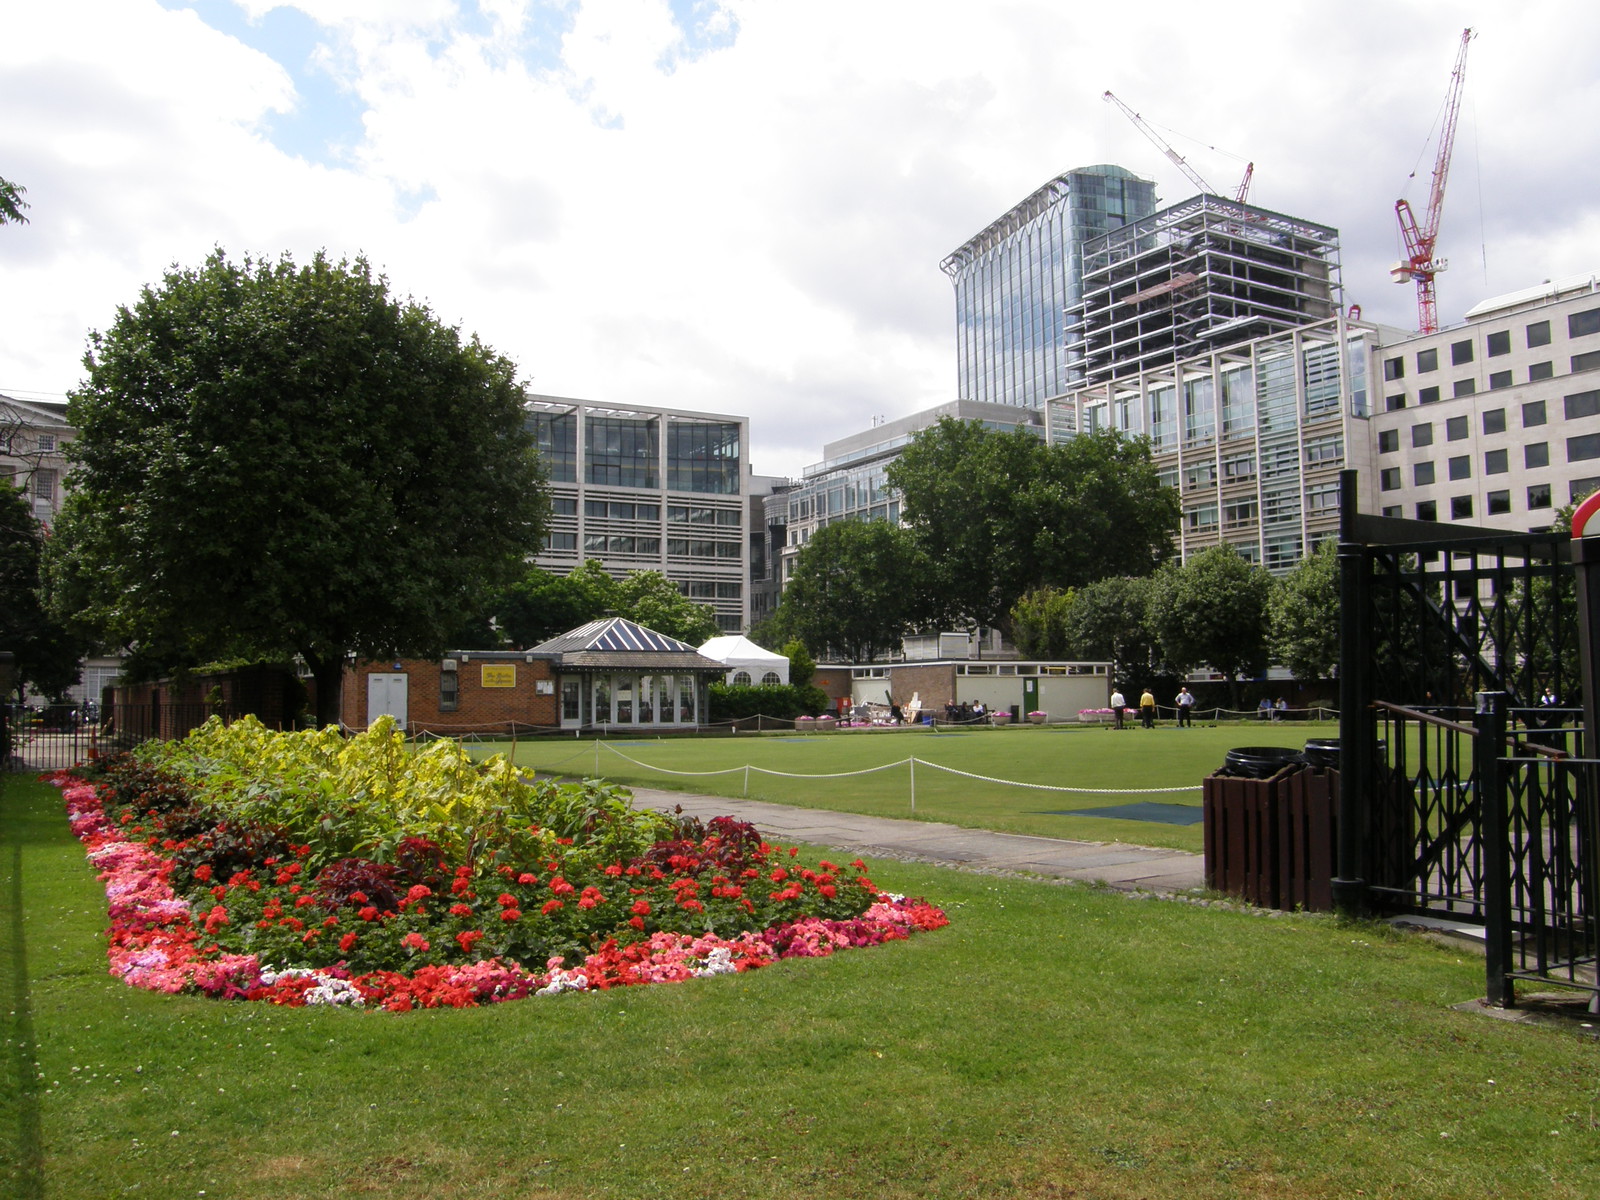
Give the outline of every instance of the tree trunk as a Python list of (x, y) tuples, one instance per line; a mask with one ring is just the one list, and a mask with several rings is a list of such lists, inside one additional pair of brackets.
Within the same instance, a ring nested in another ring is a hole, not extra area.
[(317, 729), (341, 724), (341, 688), (343, 677), (344, 660), (342, 655), (322, 656), (303, 654), (315, 680), (315, 713)]

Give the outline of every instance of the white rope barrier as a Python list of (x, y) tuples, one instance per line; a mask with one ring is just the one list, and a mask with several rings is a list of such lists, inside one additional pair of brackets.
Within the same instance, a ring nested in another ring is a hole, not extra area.
[(752, 771), (771, 776), (794, 779), (835, 779), (868, 775), (905, 766), (913, 771), (919, 765), (963, 777), (999, 785), (1046, 791), (1080, 794), (1111, 795), (1144, 795), (1202, 791), (1201, 785), (1181, 785), (1169, 787), (1132, 789), (1126, 788), (1087, 788), (1016, 781), (976, 774), (913, 757), (882, 765), (852, 771), (831, 773), (797, 773), (774, 770), (751, 764), (709, 771), (681, 771), (646, 763), (624, 754), (608, 744), (607, 748), (624, 760), (641, 768), (681, 777), (726, 775), (741, 771), (748, 773)]

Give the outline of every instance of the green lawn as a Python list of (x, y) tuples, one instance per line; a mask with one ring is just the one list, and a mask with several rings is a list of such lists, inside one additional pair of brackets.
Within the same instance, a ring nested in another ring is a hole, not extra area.
[[(799, 736), (747, 735), (693, 738), (518, 741), (515, 761), (543, 772), (573, 775), (597, 774), (624, 783), (892, 817), (914, 817), (973, 827), (1082, 840), (1119, 841), (1195, 851), (1202, 849), (1202, 826), (1060, 815), (1068, 811), (1147, 802), (1200, 806), (1200, 781), (1220, 767), (1229, 748), (1272, 744), (1300, 749), (1308, 737), (1338, 737), (1333, 723), (1244, 724), (1116, 730), (1095, 726), (1030, 727), (941, 732), (925, 730), (840, 732)], [(991, 782), (972, 776), (1081, 791), (1056, 791)], [(511, 744), (490, 742), (481, 751), (510, 753)], [(911, 767), (904, 762), (916, 758), (914, 812)]]
[(1418, 939), (1320, 917), (1268, 916), (886, 862), (873, 868), (884, 887), (929, 896), (951, 912), (951, 927), (895, 945), (687, 984), (403, 1016), (273, 1008), (136, 992), (106, 976), (104, 895), (67, 828), (53, 788), (0, 776), (0, 935), (6, 1052), (0, 1063), (0, 1195), (19, 1200), (116, 1197), (584, 1197), (1165, 1198), (1532, 1197), (1577, 1200), (1600, 1194), (1599, 1051), (1591, 1041), (1451, 1010), (1483, 990), (1482, 961)]

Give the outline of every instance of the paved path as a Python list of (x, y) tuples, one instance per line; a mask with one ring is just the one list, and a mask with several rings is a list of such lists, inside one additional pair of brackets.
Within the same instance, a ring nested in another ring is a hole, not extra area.
[(633, 795), (640, 806), (669, 811), (677, 807), (703, 820), (727, 814), (749, 822), (775, 840), (802, 841), (865, 855), (914, 860), (967, 869), (1026, 873), (1099, 883), (1125, 890), (1140, 890), (1171, 893), (1203, 887), (1203, 857), (1197, 854), (1118, 843), (1084, 842), (972, 829), (942, 823), (875, 817), (755, 801), (633, 787)]

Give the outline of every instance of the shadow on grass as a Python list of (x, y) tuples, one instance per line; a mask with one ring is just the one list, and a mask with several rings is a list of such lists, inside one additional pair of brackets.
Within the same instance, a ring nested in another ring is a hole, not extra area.
[(1, 958), (11, 982), (6, 998), (9, 1014), (3, 1023), (9, 1027), (13, 1083), (10, 1100), (3, 1108), (10, 1111), (4, 1157), (5, 1194), (21, 1200), (36, 1200), (44, 1195), (37, 1042), (34, 1025), (24, 914), (24, 844), (53, 840), (47, 823), (30, 810), (16, 776), (0, 773), (0, 861), (4, 862), (0, 909), (3, 913)]

